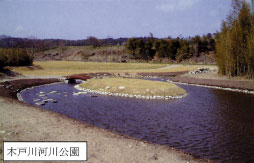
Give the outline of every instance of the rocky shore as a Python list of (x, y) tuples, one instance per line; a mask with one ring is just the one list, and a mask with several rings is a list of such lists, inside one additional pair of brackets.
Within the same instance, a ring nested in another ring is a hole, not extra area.
[(144, 99), (149, 100), (163, 100), (178, 99), (182, 98), (187, 95), (185, 94), (186, 95), (172, 96), (148, 96), (136, 94), (131, 94), (115, 93), (108, 92), (101, 90), (103, 91), (97, 90), (93, 90), (80, 87), (80, 85), (75, 85), (77, 86), (73, 86), (77, 89), (83, 92), (79, 92), (79, 94), (92, 93), (104, 95), (115, 96), (130, 98)]

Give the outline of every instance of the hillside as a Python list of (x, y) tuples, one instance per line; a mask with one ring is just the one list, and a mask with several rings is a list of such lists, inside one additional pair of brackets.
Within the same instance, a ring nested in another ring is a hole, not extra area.
[(131, 59), (131, 55), (127, 53), (127, 52), (124, 47), (125, 46), (108, 46), (96, 48), (94, 48), (90, 46), (77, 46), (75, 47), (71, 46), (69, 47), (60, 47), (46, 51), (42, 52), (38, 52), (34, 53), (34, 61), (39, 61), (58, 60), (79, 61), (86, 61), (107, 62), (129, 62)]
[[(59, 60), (70, 61), (78, 61), (103, 62), (141, 62), (144, 60), (140, 60), (134, 57), (133, 55), (129, 54), (125, 46), (107, 46), (99, 47), (95, 48), (90, 46), (66, 46), (64, 47), (59, 47), (54, 49), (46, 50), (48, 51), (37, 52), (33, 54), (34, 58), (34, 61), (55, 61)], [(209, 53), (211, 54), (202, 54), (198, 57), (193, 57), (186, 60), (182, 61), (182, 63), (206, 63), (211, 64), (215, 63), (215, 58), (213, 53)], [(155, 60), (155, 59), (152, 61), (156, 62), (169, 63), (170, 61), (166, 59), (159, 59)]]

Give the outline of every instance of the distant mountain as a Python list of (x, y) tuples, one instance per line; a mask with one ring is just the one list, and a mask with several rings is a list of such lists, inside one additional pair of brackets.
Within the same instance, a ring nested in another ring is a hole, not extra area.
[(0, 35), (0, 39), (4, 39), (9, 38), (11, 37), (4, 35)]

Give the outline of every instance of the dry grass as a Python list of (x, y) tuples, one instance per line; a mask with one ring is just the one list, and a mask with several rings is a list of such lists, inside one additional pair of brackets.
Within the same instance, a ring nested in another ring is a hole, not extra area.
[(117, 73), (117, 72), (121, 73), (126, 72), (132, 73), (145, 72), (172, 72), (187, 71), (191, 71), (201, 67), (206, 67), (208, 66), (192, 65), (175, 65), (163, 64), (141, 63), (112, 63), (90, 62), (67, 61), (66, 61), (47, 61), (43, 62), (34, 62), (34, 66), (28, 67), (16, 67), (12, 68), (13, 71), (29, 76), (62, 76), (67, 75), (84, 73), (99, 72), (113, 72)]
[(31, 67), (16, 67), (12, 69), (14, 71), (20, 73), (24, 75), (66, 75), (82, 73), (99, 72), (119, 72), (135, 70), (143, 70), (156, 69), (161, 68), (167, 66), (166, 64), (160, 64), (138, 63), (108, 63), (92, 62), (88, 62), (66, 61), (48, 61), (46, 62), (34, 62), (35, 66)]
[[(179, 87), (174, 84), (164, 82), (156, 81), (152, 81), (136, 79), (118, 78), (105, 78), (103, 79), (91, 79), (86, 82), (81, 84), (80, 86), (88, 89), (95, 90), (99, 90), (114, 93), (122, 93), (132, 95), (136, 95), (155, 96), (173, 96), (184, 95), (186, 91)], [(119, 87), (126, 87), (123, 89), (119, 89)]]
[(39, 65), (41, 68), (46, 69), (60, 69), (79, 70), (101, 70), (99, 71), (108, 70), (125, 70), (144, 69), (150, 69), (159, 68), (167, 66), (166, 64), (158, 64), (140, 63), (111, 63), (93, 62), (88, 62), (70, 61), (49, 61), (47, 62), (35, 62), (35, 65)]

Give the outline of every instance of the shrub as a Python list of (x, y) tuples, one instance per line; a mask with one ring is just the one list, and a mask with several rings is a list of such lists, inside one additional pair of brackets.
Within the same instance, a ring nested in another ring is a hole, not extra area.
[(27, 49), (21, 48), (12, 48), (10, 49), (0, 49), (0, 68), (3, 68), (5, 66), (25, 66), (32, 65), (33, 61), (33, 57), (32, 55), (28, 53)]

